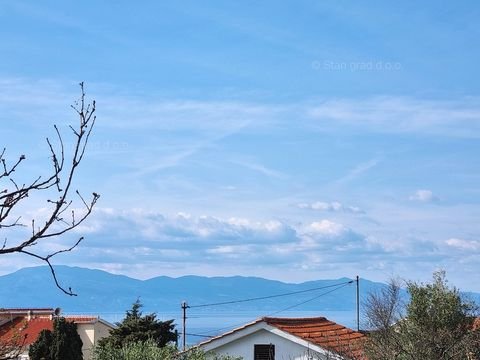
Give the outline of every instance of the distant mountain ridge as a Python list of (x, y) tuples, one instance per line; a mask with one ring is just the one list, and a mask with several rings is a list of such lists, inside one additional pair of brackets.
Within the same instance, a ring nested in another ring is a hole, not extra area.
[[(66, 296), (55, 287), (48, 267), (39, 267), (25, 268), (7, 275), (0, 276), (0, 307), (60, 307), (65, 313), (124, 313), (136, 299), (140, 298), (145, 307), (144, 312), (155, 312), (160, 315), (165, 313), (172, 314), (179, 313), (181, 302), (186, 301), (196, 313), (206, 311), (210, 314), (220, 312), (256, 311), (270, 313), (289, 308), (299, 311), (353, 311), (356, 306), (356, 282), (346, 278), (326, 280), (310, 281), (297, 284), (259, 278), (238, 276), (221, 277), (184, 276), (176, 278), (161, 276), (146, 280), (140, 280), (121, 275), (115, 275), (104, 271), (68, 266), (55, 266), (60, 283), (71, 287), (79, 295), (75, 297)], [(360, 279), (360, 298), (363, 299), (370, 292), (380, 289), (385, 284)], [(199, 305), (248, 299), (266, 296), (264, 300), (239, 302), (209, 307), (195, 307)], [(480, 294), (470, 293), (469, 296), (477, 302), (480, 298)], [(297, 294), (286, 296), (266, 297), (293, 292)], [(310, 289), (319, 289), (314, 291), (305, 291)]]
[[(340, 279), (312, 281), (296, 284), (254, 277), (245, 277), (239, 276), (221, 277), (184, 276), (176, 278), (161, 276), (146, 280), (140, 280), (121, 275), (116, 275), (103, 271), (76, 267), (62, 266), (55, 267), (60, 282), (66, 286), (70, 286), (79, 295), (72, 298), (61, 293), (55, 286), (48, 268), (43, 266), (22, 269), (10, 274), (0, 276), (0, 306), (5, 308), (12, 307), (60, 307), (65, 311), (81, 311), (90, 312), (105, 309), (124, 312), (139, 296), (147, 309), (152, 309), (157, 311), (178, 309), (182, 301), (195, 305), (228, 301), (288, 293), (345, 283), (351, 279)], [(355, 302), (355, 286), (351, 284), (343, 288), (325, 295), (313, 303), (305, 304), (304, 309), (321, 308), (335, 310), (351, 309)], [(228, 309), (235, 310), (263, 309), (272, 311), (280, 306), (294, 305), (296, 301), (305, 300), (321, 293), (319, 291), (252, 302), (245, 302), (229, 305)], [(362, 293), (381, 285), (362, 279)], [(325, 292), (332, 290), (326, 287)]]

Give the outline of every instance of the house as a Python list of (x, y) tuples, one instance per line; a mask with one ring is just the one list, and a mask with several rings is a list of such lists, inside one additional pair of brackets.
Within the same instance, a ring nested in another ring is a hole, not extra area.
[(66, 321), (71, 321), (77, 324), (77, 331), (81, 339), (83, 344), (82, 348), (83, 358), (86, 359), (91, 359), (93, 354), (92, 353), (93, 348), (97, 344), (99, 340), (105, 337), (109, 336), (110, 330), (114, 329), (114, 325), (98, 317), (90, 316), (70, 316), (69, 315), (65, 316)]
[[(35, 342), (42, 330), (53, 330), (53, 323), (55, 316), (59, 316), (59, 309), (55, 310), (51, 308), (37, 308), (25, 309), (0, 309), (0, 347), (11, 345), (12, 351), (16, 348), (21, 349), (20, 353), (15, 354), (18, 360), (28, 360), (28, 349), (31, 344)], [(91, 359), (92, 355), (91, 353), (98, 340), (109, 335), (110, 330), (115, 327), (106, 321), (98, 317), (88, 316), (71, 316), (65, 315), (65, 320), (74, 322), (77, 326), (77, 331), (83, 343), (82, 351), (84, 359)]]
[(196, 346), (206, 352), (221, 355), (241, 356), (245, 360), (318, 360), (334, 359), (338, 360), (349, 359), (365, 359), (362, 349), (362, 343), (365, 339), (365, 335), (338, 324), (323, 317), (303, 318), (286, 318), (265, 317), (200, 343)]
[(36, 340), (40, 332), (45, 329), (53, 330), (53, 323), (54, 309), (50, 308), (41, 308), (31, 309), (15, 308), (13, 309), (0, 309), (0, 348), (2, 356), (8, 354), (12, 357), (15, 356), (20, 360), (28, 359), (28, 346)]

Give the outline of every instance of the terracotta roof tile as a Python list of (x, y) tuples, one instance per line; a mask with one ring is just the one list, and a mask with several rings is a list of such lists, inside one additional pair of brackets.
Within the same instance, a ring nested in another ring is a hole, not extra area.
[(200, 343), (200, 345), (209, 343), (218, 339), (240, 331), (263, 321), (267, 324), (306, 341), (349, 358), (361, 359), (366, 360), (363, 350), (362, 344), (365, 339), (365, 335), (329, 320), (324, 317), (302, 318), (285, 318), (263, 317), (252, 322)]
[(306, 318), (280, 318), (266, 317), (262, 319), (268, 324), (326, 349), (345, 355), (353, 355), (357, 358), (363, 358), (362, 345), (365, 335), (331, 321), (324, 317)]
[(29, 345), (36, 341), (41, 331), (46, 329), (53, 330), (53, 320), (46, 318), (36, 318), (29, 321), (21, 317), (17, 317), (12, 321), (5, 324), (0, 327), (0, 341), (7, 342), (11, 341), (16, 335), (21, 339), (25, 338), (24, 345)]
[(12, 314), (26, 314), (30, 313), (39, 314), (37, 313), (44, 314), (53, 314), (55, 310), (52, 308), (0, 308), (0, 316), (2, 316)]
[[(17, 316), (12, 319), (0, 325), (0, 342), (8, 343), (9, 342), (16, 337), (23, 340), (25, 338), (23, 345), (27, 346), (35, 342), (42, 330), (53, 330), (53, 319), (46, 317), (37, 317), (29, 320), (25, 317), (21, 316)], [(66, 316), (66, 321), (71, 321), (77, 324), (84, 324), (95, 323), (100, 318), (92, 316)]]
[(70, 316), (68, 315), (64, 317), (68, 321), (75, 322), (73, 323), (80, 324), (89, 324), (97, 322), (99, 319), (98, 317), (94, 316), (83, 316), (79, 315), (75, 316)]

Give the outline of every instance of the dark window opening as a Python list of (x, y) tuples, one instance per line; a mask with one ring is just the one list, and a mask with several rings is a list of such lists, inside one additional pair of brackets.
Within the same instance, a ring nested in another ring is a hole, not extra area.
[(275, 345), (271, 344), (255, 344), (254, 347), (254, 360), (275, 360)]

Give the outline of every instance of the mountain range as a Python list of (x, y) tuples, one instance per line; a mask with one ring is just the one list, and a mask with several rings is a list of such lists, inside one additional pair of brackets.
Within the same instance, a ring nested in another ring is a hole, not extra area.
[[(56, 266), (55, 270), (60, 283), (66, 287), (70, 286), (78, 296), (66, 296), (56, 288), (48, 267), (41, 266), (21, 269), (13, 273), (0, 276), (0, 306), (5, 308), (12, 307), (60, 307), (65, 311), (81, 312), (108, 311), (126, 311), (138, 297), (146, 308), (158, 311), (179, 309), (183, 300), (192, 306), (262, 297), (275, 297), (254, 301), (246, 301), (218, 306), (225, 310), (249, 310), (254, 309), (275, 310), (317, 297), (319, 297), (298, 307), (302, 310), (324, 309), (329, 310), (346, 310), (354, 307), (356, 300), (356, 282), (346, 278), (312, 281), (300, 283), (287, 283), (255, 277), (245, 277), (239, 276), (221, 277), (184, 276), (176, 278), (161, 276), (145, 280), (140, 280), (121, 275), (112, 274), (104, 271), (77, 267)], [(362, 296), (383, 284), (361, 279), (360, 286)], [(288, 293), (297, 293), (287, 296), (276, 296)]]
[[(144, 305), (144, 312), (155, 312), (161, 318), (179, 318), (181, 313), (181, 302), (186, 301), (189, 306), (189, 314), (201, 315), (230, 314), (255, 313), (268, 315), (291, 311), (321, 314), (327, 312), (356, 312), (356, 280), (345, 278), (311, 281), (299, 283), (288, 283), (255, 277), (218, 277), (184, 276), (176, 278), (161, 276), (145, 280), (140, 280), (103, 271), (77, 267), (61, 266), (55, 267), (59, 282), (66, 287), (70, 286), (78, 296), (67, 296), (56, 288), (48, 267), (41, 266), (22, 269), (10, 274), (0, 276), (0, 307), (7, 308), (32, 307), (60, 307), (64, 313), (75, 313), (98, 314), (103, 317), (120, 320), (124, 314), (138, 298)], [(360, 279), (359, 285), (361, 302), (371, 292), (379, 289), (386, 284)], [(478, 302), (480, 294), (472, 294), (468, 295)], [(215, 304), (210, 306), (202, 305)]]

